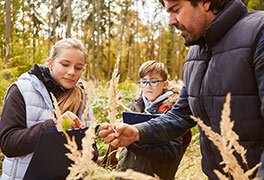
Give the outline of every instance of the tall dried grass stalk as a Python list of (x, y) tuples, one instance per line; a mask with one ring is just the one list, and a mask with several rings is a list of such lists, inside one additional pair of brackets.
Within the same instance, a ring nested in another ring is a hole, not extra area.
[(95, 130), (96, 124), (94, 119), (92, 118), (91, 124), (87, 131), (86, 129), (84, 138), (82, 140), (82, 145), (83, 149), (82, 151), (78, 150), (78, 147), (75, 140), (74, 141), (74, 137), (72, 138), (67, 137), (67, 143), (69, 143), (64, 145), (71, 151), (65, 155), (69, 158), (69, 159), (73, 161), (73, 163), (69, 168), (70, 172), (68, 176), (67, 175), (67, 179), (73, 180), (84, 179), (90, 179), (90, 178), (95, 172), (97, 168), (97, 165), (92, 161), (93, 155), (93, 150), (92, 145), (94, 144), (95, 140)]
[[(237, 152), (242, 158), (244, 163), (248, 163), (247, 162), (245, 157), (246, 151), (238, 142), (239, 138), (237, 134), (232, 130), (234, 125), (234, 123), (230, 118), (230, 114), (231, 112), (230, 107), (231, 95), (232, 94), (228, 93), (226, 98), (226, 102), (224, 103), (224, 107), (222, 111), (221, 122), (220, 121), (221, 134), (219, 134), (215, 132), (209, 127), (204, 124), (199, 118), (192, 117), (198, 124), (202, 129), (210, 140), (214, 143), (220, 152), (221, 156), (222, 156), (223, 160), (222, 164), (225, 164), (224, 171), (225, 172), (231, 175), (234, 179), (241, 180), (246, 180), (250, 179), (249, 176), (260, 166), (258, 165), (257, 165), (253, 168), (252, 169), (245, 172), (244, 171), (239, 164), (235, 156), (234, 157), (234, 152)], [(227, 178), (225, 175), (220, 172), (216, 170), (214, 171), (220, 179), (223, 179)]]
[(84, 87), (84, 89), (86, 96), (85, 108), (82, 115), (82, 120), (86, 121), (85, 122), (85, 126), (87, 126), (90, 124), (87, 122), (89, 119), (89, 115), (92, 102), (95, 97), (96, 99), (97, 92), (96, 94), (96, 89), (93, 81), (89, 80), (90, 81), (83, 81)]
[(63, 125), (62, 127), (62, 122), (63, 122), (61, 118), (61, 111), (59, 107), (58, 102), (55, 96), (51, 93), (51, 97), (53, 101), (54, 108), (54, 112), (56, 116), (56, 118), (52, 112), (50, 112), (50, 115), (52, 119), (56, 125), (58, 130), (64, 132)]
[(92, 160), (93, 156), (92, 145), (94, 143), (95, 133), (96, 122), (94, 118), (92, 118), (92, 122), (90, 128), (85, 132), (85, 136), (82, 140), (82, 145), (83, 149), (82, 151), (78, 150), (77, 144), (76, 143), (74, 139), (67, 136), (67, 144), (64, 145), (71, 151), (65, 155), (69, 158), (69, 159), (73, 161), (73, 163), (69, 168), (70, 172), (66, 179), (69, 180), (76, 180), (83, 179), (81, 180), (102, 179), (110, 179), (116, 177), (120, 177), (128, 179), (136, 179), (134, 180), (143, 179), (158, 179), (147, 175), (130, 170), (127, 172), (110, 171), (99, 166)]
[[(118, 55), (114, 69), (112, 74), (112, 78), (111, 78), (109, 87), (108, 92), (109, 90), (108, 99), (108, 105), (109, 109), (108, 114), (109, 121), (112, 123), (117, 122), (117, 117), (116, 119), (118, 104), (118, 97), (119, 99), (118, 92), (118, 84), (120, 76), (119, 75), (119, 68), (120, 58), (120, 54), (118, 54)], [(112, 164), (111, 163), (112, 159), (110, 155), (111, 154), (115, 160), (116, 156), (115, 158), (116, 153), (112, 153), (113, 149), (110, 145), (109, 148), (109, 152), (110, 152), (107, 157), (105, 166), (107, 167)]]
[[(91, 125), (87, 131), (85, 132), (85, 136), (82, 140), (82, 147), (87, 147), (80, 151), (73, 135), (72, 139), (62, 127), (61, 112), (56, 99), (54, 95), (52, 93), (51, 97), (52, 96), (56, 118), (55, 118), (53, 114), (53, 120), (56, 124), (59, 131), (60, 129), (64, 134), (68, 143), (64, 145), (70, 150), (70, 153), (66, 153), (66, 155), (69, 159), (73, 161), (73, 163), (69, 168), (70, 172), (67, 178), (72, 180), (77, 179), (89, 179), (89, 177), (93, 172), (96, 168), (96, 164), (92, 161), (93, 155), (93, 150), (92, 145), (95, 141), (94, 142), (95, 134), (95, 130), (96, 122), (92, 121)], [(90, 100), (87, 99), (87, 103), (85, 107), (84, 113), (89, 111), (90, 103), (91, 105)], [(87, 96), (87, 98), (91, 99), (91, 97)], [(87, 119), (85, 116), (82, 118)], [(85, 114), (88, 115), (88, 113)]]
[(113, 123), (114, 122), (116, 122), (116, 118), (118, 105), (118, 89), (118, 84), (120, 76), (119, 75), (119, 71), (120, 55), (118, 55), (115, 66), (113, 71), (111, 81), (110, 79), (109, 92), (109, 97), (108, 101), (109, 111), (108, 113), (109, 121)]
[(201, 156), (199, 138), (199, 133), (197, 133), (193, 135), (191, 144), (188, 147), (181, 161), (176, 174), (175, 179), (180, 180), (187, 180), (185, 179), (192, 180), (205, 180), (207, 179), (205, 175), (203, 173), (201, 167)]
[(118, 105), (122, 107), (125, 111), (132, 112), (132, 110), (126, 106), (123, 102), (119, 101), (118, 104)]
[[(84, 90), (86, 95), (85, 108), (82, 115), (82, 119), (85, 120), (85, 125), (90, 127), (86, 130), (85, 135), (85, 136), (82, 140), (82, 144), (83, 150), (78, 150), (78, 147), (74, 138), (75, 137), (71, 138), (67, 135), (67, 144), (64, 145), (70, 150), (70, 153), (65, 154), (69, 159), (73, 161), (73, 163), (69, 168), (70, 172), (67, 178), (68, 179), (90, 179), (90, 176), (92, 176), (97, 168), (97, 167), (96, 163), (92, 160), (94, 155), (93, 154), (93, 148), (92, 146), (95, 142), (95, 128), (97, 123), (96, 122), (95, 118), (90, 119), (88, 118), (90, 109), (92, 102), (96, 95), (95, 88), (93, 81), (89, 81), (87, 82), (83, 82), (84, 86)], [(89, 124), (87, 121), (88, 119), (90, 122)]]

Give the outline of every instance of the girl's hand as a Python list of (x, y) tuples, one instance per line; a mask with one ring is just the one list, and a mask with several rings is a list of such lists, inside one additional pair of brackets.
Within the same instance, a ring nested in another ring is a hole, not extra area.
[(62, 125), (64, 126), (64, 130), (79, 128), (83, 128), (84, 126), (84, 125), (80, 120), (77, 115), (76, 115), (70, 111), (67, 111), (61, 115), (61, 119), (63, 120)]

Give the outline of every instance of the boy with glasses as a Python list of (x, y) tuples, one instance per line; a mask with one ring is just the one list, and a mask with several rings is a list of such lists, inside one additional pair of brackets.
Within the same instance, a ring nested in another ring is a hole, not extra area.
[[(117, 169), (121, 171), (125, 171), (127, 169), (132, 169), (136, 171), (148, 174), (154, 176), (155, 173), (159, 178), (164, 179), (174, 179), (178, 166), (189, 143), (191, 139), (191, 135), (190, 131), (184, 135), (171, 141), (165, 143), (154, 145), (134, 143), (124, 148), (119, 157), (119, 161)], [(171, 87), (169, 91), (169, 83), (167, 79), (168, 74), (167, 70), (164, 66), (164, 64), (156, 61), (147, 61), (141, 65), (138, 73), (139, 81), (139, 85), (142, 92), (141, 96), (137, 99), (132, 101), (129, 107), (132, 111), (137, 112), (152, 114), (159, 114), (166, 113), (166, 111), (170, 110), (172, 106), (175, 102), (178, 95), (177, 87), (173, 91)]]

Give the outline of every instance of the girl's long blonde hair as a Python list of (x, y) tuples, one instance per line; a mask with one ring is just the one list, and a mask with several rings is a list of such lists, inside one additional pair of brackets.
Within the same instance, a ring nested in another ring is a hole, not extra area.
[(67, 90), (58, 100), (58, 104), (61, 111), (63, 113), (67, 111), (70, 111), (74, 113), (74, 114), (78, 114), (79, 109), (80, 110), (82, 111), (84, 110), (84, 106), (85, 94), (83, 90), (80, 86), (77, 85), (71, 89)]

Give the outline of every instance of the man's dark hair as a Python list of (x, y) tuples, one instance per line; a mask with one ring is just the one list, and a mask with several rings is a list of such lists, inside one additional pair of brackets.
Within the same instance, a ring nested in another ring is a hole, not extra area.
[[(234, 0), (201, 0), (199, 1), (203, 1), (204, 3), (208, 2), (212, 2), (211, 3), (209, 10), (210, 10), (217, 14), (217, 13), (221, 11), (225, 8), (227, 4), (233, 1)], [(186, 0), (188, 1), (192, 2), (191, 3), (194, 7), (198, 5), (198, 2), (199, 0)], [(164, 0), (159, 0), (159, 1), (164, 7)]]

